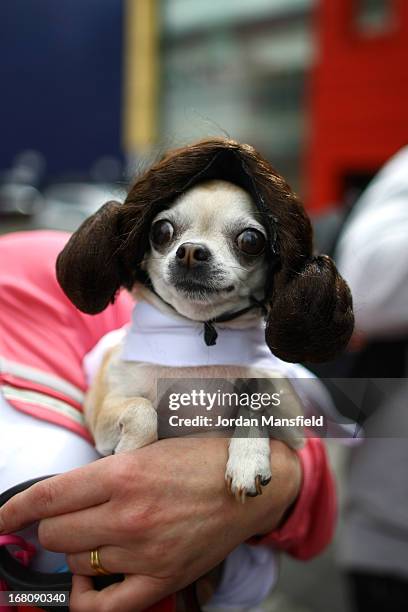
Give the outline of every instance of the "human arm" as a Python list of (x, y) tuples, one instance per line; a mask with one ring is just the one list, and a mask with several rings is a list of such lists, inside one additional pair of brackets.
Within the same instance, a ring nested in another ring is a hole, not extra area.
[(74, 573), (91, 575), (88, 550), (98, 547), (102, 563), (109, 571), (129, 574), (125, 582), (110, 588), (101, 594), (92, 590), (90, 582), (84, 578), (75, 581), (72, 595), (75, 608), (80, 610), (103, 609), (111, 602), (111, 609), (142, 609), (191, 582), (221, 561), (235, 547), (255, 534), (268, 532), (279, 524), (283, 515), (297, 497), (300, 481), (298, 457), (282, 443), (272, 440), (272, 458), (273, 482), (264, 489), (264, 496), (248, 500), (243, 506), (225, 493), (224, 474), (227, 451), (227, 441), (218, 439), (173, 439), (162, 441), (133, 453), (109, 457), (39, 484), (16, 497), (3, 508), (0, 515), (6, 531), (10, 532), (41, 518), (39, 531), (40, 541), (48, 549), (70, 553), (68, 560)]

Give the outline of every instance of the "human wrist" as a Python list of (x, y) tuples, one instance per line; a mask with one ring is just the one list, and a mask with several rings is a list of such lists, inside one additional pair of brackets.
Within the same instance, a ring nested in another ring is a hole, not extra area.
[[(187, 492), (192, 486), (196, 491), (193, 496), (198, 496), (195, 503), (199, 503), (203, 514), (216, 518), (216, 522), (229, 532), (231, 540), (240, 543), (254, 536), (268, 533), (279, 527), (298, 496), (302, 478), (302, 472), (297, 453), (289, 448), (285, 443), (277, 440), (270, 440), (272, 477), (271, 482), (263, 488), (263, 494), (256, 497), (247, 497), (244, 505), (228, 494), (224, 481), (225, 467), (228, 457), (228, 440), (224, 438), (195, 438), (186, 440), (175, 449), (173, 440), (164, 440), (158, 443), (163, 449), (167, 445), (172, 446), (171, 452), (174, 459), (179, 451), (185, 461), (186, 451), (185, 445), (190, 445), (196, 452), (199, 448), (200, 461), (205, 470), (202, 474), (201, 484), (198, 491), (196, 477), (191, 483), (188, 477), (185, 485)], [(195, 472), (192, 464), (191, 473)]]

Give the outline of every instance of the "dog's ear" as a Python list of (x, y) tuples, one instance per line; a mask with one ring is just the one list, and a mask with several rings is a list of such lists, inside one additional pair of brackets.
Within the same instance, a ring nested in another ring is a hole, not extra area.
[(275, 289), (271, 303), (266, 326), (266, 342), (273, 353), (282, 360), (290, 362), (320, 362), (332, 360), (347, 344), (350, 339), (354, 325), (351, 294), (347, 284), (338, 272), (334, 263), (327, 255), (310, 258), (302, 269)]
[(119, 212), (122, 206), (117, 202), (111, 201), (102, 206), (96, 213), (84, 221), (77, 231), (73, 234), (64, 248), (57, 258), (56, 267), (58, 282), (65, 293), (77, 308), (86, 313), (93, 314), (101, 312), (114, 299), (115, 295), (122, 283), (118, 252), (119, 242)]

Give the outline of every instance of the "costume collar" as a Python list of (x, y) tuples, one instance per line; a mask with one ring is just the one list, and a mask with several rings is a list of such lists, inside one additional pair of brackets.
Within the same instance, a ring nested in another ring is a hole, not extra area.
[(202, 322), (195, 322), (177, 315), (162, 312), (154, 306), (144, 301), (139, 301), (133, 310), (131, 326), (127, 333), (123, 343), (122, 360), (127, 361), (137, 361), (175, 367), (188, 366), (227, 365), (235, 365), (248, 366), (266, 360), (270, 361), (272, 356), (265, 342), (265, 323), (261, 321), (256, 321), (249, 327), (242, 329), (231, 329), (217, 325), (218, 338), (217, 343), (209, 346), (205, 343), (203, 337), (204, 331)]

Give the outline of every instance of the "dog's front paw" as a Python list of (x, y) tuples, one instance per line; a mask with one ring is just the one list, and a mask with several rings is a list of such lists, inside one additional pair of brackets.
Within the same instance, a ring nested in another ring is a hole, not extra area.
[(236, 497), (236, 499), (244, 502), (247, 495), (253, 497), (262, 494), (262, 487), (267, 485), (271, 479), (270, 453), (269, 438), (232, 438), (230, 442), (229, 451), (229, 458), (227, 464), (225, 476), (228, 492)]
[(152, 405), (148, 400), (140, 399), (125, 410), (118, 420), (117, 427), (119, 431), (119, 440), (114, 450), (114, 454), (126, 452), (145, 446), (157, 440), (157, 414)]

